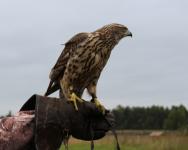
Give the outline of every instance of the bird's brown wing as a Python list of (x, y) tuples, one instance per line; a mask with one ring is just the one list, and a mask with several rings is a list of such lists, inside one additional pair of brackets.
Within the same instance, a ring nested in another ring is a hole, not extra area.
[(60, 88), (58, 84), (58, 80), (62, 78), (68, 61), (73, 52), (75, 51), (80, 44), (86, 40), (87, 40), (89, 34), (84, 32), (83, 33), (79, 33), (72, 37), (69, 41), (65, 43), (65, 47), (58, 59), (56, 63), (52, 69), (49, 76), (51, 81), (50, 82), (47, 90), (45, 94), (45, 96), (47, 96), (54, 92)]

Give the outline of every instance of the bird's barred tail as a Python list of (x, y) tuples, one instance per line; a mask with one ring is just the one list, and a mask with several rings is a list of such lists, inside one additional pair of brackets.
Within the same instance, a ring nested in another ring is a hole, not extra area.
[(53, 84), (55, 82), (51, 81), (50, 81), (49, 85), (45, 94), (43, 95), (46, 96), (47, 96), (55, 92), (59, 89), (59, 85), (57, 83)]
[(45, 96), (51, 95), (49, 93), (49, 92), (53, 83), (51, 80), (48, 86), (47, 90), (44, 95)]

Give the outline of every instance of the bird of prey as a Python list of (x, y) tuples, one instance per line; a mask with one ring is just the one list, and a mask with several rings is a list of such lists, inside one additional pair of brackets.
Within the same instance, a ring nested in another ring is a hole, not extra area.
[(112, 50), (118, 43), (121, 39), (128, 36), (132, 37), (132, 33), (128, 29), (126, 26), (116, 23), (113, 23), (104, 26), (101, 28), (93, 32), (85, 32), (79, 33), (72, 37), (65, 45), (64, 49), (58, 59), (56, 63), (52, 69), (49, 77), (51, 81), (45, 94), (47, 96), (55, 91), (59, 89), (61, 90), (64, 97), (69, 101), (73, 102), (75, 109), (78, 110), (77, 101), (81, 102), (83, 101), (81, 98), (83, 93), (86, 88), (88, 92), (91, 95), (92, 99), (91, 101), (95, 103), (98, 108), (104, 113), (104, 106), (102, 106), (97, 98), (96, 90), (99, 77), (109, 58)]

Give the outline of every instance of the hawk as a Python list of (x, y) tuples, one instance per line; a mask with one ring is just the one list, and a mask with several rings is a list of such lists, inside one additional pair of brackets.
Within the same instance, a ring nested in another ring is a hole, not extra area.
[(97, 98), (96, 90), (97, 86), (97, 83), (102, 71), (106, 64), (110, 56), (112, 50), (118, 43), (121, 39), (128, 36), (132, 36), (132, 34), (125, 25), (114, 23), (113, 24), (109, 24), (95, 31), (90, 33), (86, 32), (79, 33), (72, 37), (69, 41), (65, 43), (65, 47), (51, 71), (50, 76), (49, 74), (50, 79), (50, 83), (46, 92), (45, 97), (57, 90), (60, 89), (64, 97), (69, 101), (73, 102), (75, 109), (78, 110), (76, 101), (82, 102), (83, 100), (81, 98), (83, 93), (86, 88), (88, 92), (91, 95), (92, 99), (91, 101), (95, 103), (98, 108), (104, 113), (104, 106), (102, 106)]

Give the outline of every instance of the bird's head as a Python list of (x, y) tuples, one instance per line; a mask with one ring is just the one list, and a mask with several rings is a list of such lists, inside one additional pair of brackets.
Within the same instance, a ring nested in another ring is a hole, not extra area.
[(120, 24), (114, 23), (110, 24), (109, 24), (103, 27), (103, 29), (105, 29), (107, 31), (111, 32), (113, 37), (115, 38), (117, 42), (123, 38), (129, 36), (133, 37), (132, 36), (132, 33), (130, 32), (126, 26)]

